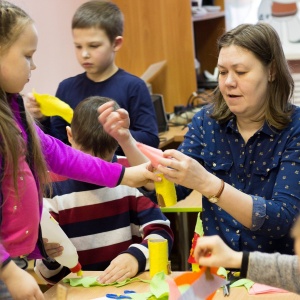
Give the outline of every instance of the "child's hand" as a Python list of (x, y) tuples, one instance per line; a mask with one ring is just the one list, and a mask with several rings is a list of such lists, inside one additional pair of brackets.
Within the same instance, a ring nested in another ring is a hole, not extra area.
[(153, 181), (158, 182), (162, 180), (158, 175), (152, 172), (153, 168), (151, 164), (149, 163), (146, 163), (132, 167), (125, 168), (125, 172), (121, 182), (122, 185), (127, 185), (131, 187), (140, 187), (144, 186), (149, 190), (150, 190), (154, 189), (154, 186)]
[(114, 110), (113, 106), (115, 102), (111, 101), (104, 104), (99, 107), (98, 111), (100, 115), (98, 119), (101, 124), (106, 132), (118, 141), (118, 142), (122, 147), (122, 143), (128, 141), (131, 136), (129, 129), (130, 123), (128, 112), (124, 109)]
[(33, 277), (28, 273), (20, 268), (11, 260), (3, 269), (0, 273), (0, 277), (3, 281), (7, 287), (13, 299), (18, 300), (30, 299), (41, 300), (45, 299), (37, 283)]
[(221, 266), (227, 268), (241, 268), (242, 257), (243, 253), (235, 251), (228, 247), (220, 237), (216, 235), (216, 236), (207, 236), (200, 237), (197, 241), (197, 243), (194, 251), (195, 259), (200, 266), (217, 267)]
[(106, 283), (104, 284), (112, 283), (118, 281), (118, 282), (123, 281), (128, 278), (132, 278), (133, 277), (137, 274), (138, 270), (138, 262), (135, 257), (130, 254), (126, 253), (125, 253), (118, 255), (115, 259), (111, 261), (110, 265), (104, 271), (97, 279), (100, 283)]
[(43, 239), (44, 247), (46, 251), (46, 252), (49, 257), (54, 259), (59, 256), (63, 254), (62, 253), (64, 249), (59, 243), (48, 243), (48, 239), (44, 238)]
[(46, 117), (41, 113), (40, 106), (37, 102), (32, 93), (28, 93), (28, 94), (23, 96), (25, 108), (30, 113), (32, 117), (38, 120), (41, 120)]

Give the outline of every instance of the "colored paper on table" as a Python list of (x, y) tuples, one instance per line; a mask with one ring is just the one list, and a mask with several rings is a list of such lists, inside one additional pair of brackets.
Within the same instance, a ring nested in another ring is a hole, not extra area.
[(201, 300), (210, 299), (209, 296), (215, 293), (215, 291), (227, 283), (229, 282), (224, 279), (214, 274), (212, 274), (213, 278), (213, 280), (207, 280), (205, 276), (202, 276), (193, 283), (187, 291), (182, 294), (178, 300), (192, 300), (196, 299)]
[(35, 92), (35, 90), (32, 91), (32, 92), (36, 100), (40, 106), (41, 113), (46, 116), (59, 116), (61, 117), (69, 123), (71, 123), (73, 116), (73, 109), (66, 103), (54, 96), (47, 94), (39, 94)]
[(190, 286), (181, 296), (178, 300), (190, 300), (194, 299), (205, 300), (211, 300), (213, 297), (217, 289), (229, 282), (227, 280), (217, 275), (218, 268), (213, 268), (201, 267), (200, 271), (198, 272), (185, 273), (179, 276), (174, 279), (177, 285), (180, 286), (189, 284)]
[(163, 157), (163, 151), (161, 150), (147, 145), (137, 142), (137, 146), (142, 153), (150, 160), (152, 165), (156, 168), (159, 166), (158, 160)]
[(240, 279), (232, 283), (231, 283), (230, 287), (236, 287), (245, 286), (245, 287), (249, 293), (251, 287), (254, 285), (254, 282), (249, 279), (246, 279), (242, 278), (244, 279)]
[(103, 284), (97, 281), (97, 277), (85, 276), (87, 277), (67, 278), (63, 279), (64, 284), (65, 283), (69, 283), (72, 287), (81, 286), (88, 288), (88, 287), (97, 286), (108, 286), (121, 287), (131, 283), (134, 282), (138, 281), (146, 283), (150, 283), (150, 280), (145, 280), (138, 277), (134, 277), (129, 279), (125, 279), (124, 281), (119, 282), (115, 282), (107, 284)]
[(288, 293), (288, 291), (278, 288), (262, 284), (256, 283), (254, 283), (250, 289), (249, 292), (250, 295), (262, 294), (271, 293)]

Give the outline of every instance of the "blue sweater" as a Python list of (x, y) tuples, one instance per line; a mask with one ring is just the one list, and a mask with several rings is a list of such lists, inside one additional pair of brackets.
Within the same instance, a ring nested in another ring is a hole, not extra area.
[[(74, 109), (81, 101), (90, 96), (99, 96), (108, 97), (116, 101), (120, 107), (128, 111), (130, 119), (130, 131), (135, 140), (153, 147), (158, 147), (159, 143), (158, 132), (156, 117), (150, 94), (144, 81), (139, 78), (120, 69), (113, 76), (101, 82), (95, 82), (91, 80), (83, 73), (66, 79), (61, 82), (56, 93), (57, 97), (70, 105)], [(49, 119), (42, 122), (46, 132), (68, 144), (66, 130), (67, 122), (60, 117), (51, 117), (51, 125)], [(119, 151), (118, 154), (123, 153)]]

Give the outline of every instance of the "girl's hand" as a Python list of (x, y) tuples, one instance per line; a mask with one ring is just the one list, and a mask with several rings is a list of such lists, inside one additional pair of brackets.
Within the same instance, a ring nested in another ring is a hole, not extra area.
[(128, 253), (124, 253), (119, 255), (114, 259), (113, 259), (108, 267), (104, 271), (97, 279), (100, 283), (106, 284), (110, 283), (123, 281), (136, 275), (138, 271), (138, 262), (135, 257)]
[(216, 267), (235, 268), (237, 269), (241, 267), (242, 259), (242, 252), (236, 252), (226, 245), (220, 237), (216, 235), (217, 236), (205, 236), (198, 238), (196, 246), (194, 251), (195, 259), (200, 266)]
[(35, 98), (32, 93), (29, 93), (25, 96), (23, 96), (25, 108), (29, 112), (32, 117), (40, 121), (46, 117), (41, 113), (40, 106), (37, 102)]
[(53, 259), (54, 259), (59, 256), (62, 255), (63, 250), (64, 250), (63, 246), (62, 246), (58, 243), (48, 243), (48, 239), (44, 238), (43, 239), (44, 247), (48, 256)]
[(20, 268), (11, 260), (0, 272), (0, 277), (3, 281), (7, 287), (13, 299), (18, 300), (25, 300), (23, 299), (32, 300), (43, 300), (45, 299), (37, 283), (33, 277), (28, 273)]
[(125, 172), (123, 178), (121, 182), (122, 185), (127, 185), (131, 187), (140, 187), (144, 186), (149, 190), (154, 189), (154, 186), (153, 181), (158, 182), (162, 180), (159, 176), (152, 172), (153, 168), (151, 164), (149, 163), (145, 163), (140, 165), (132, 167), (126, 168), (125, 167)]
[(121, 146), (131, 137), (130, 130), (129, 132), (130, 121), (128, 113), (125, 109), (114, 110), (113, 106), (115, 102), (111, 101), (104, 104), (99, 107), (98, 111), (100, 115), (98, 118), (99, 121), (102, 125), (105, 131), (114, 138), (116, 139)]

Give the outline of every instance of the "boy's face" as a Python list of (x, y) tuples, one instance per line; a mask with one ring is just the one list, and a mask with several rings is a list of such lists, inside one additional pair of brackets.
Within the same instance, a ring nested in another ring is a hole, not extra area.
[[(117, 37), (115, 42), (111, 43), (109, 39), (104, 30), (92, 27), (93, 28), (79, 29), (73, 29), (73, 39), (75, 47), (76, 56), (78, 61), (85, 70), (87, 74), (88, 78), (94, 81), (101, 81), (106, 79), (112, 75), (115, 71), (114, 59), (115, 53), (120, 48), (122, 41), (122, 37)], [(119, 44), (120, 38), (121, 42)]]

